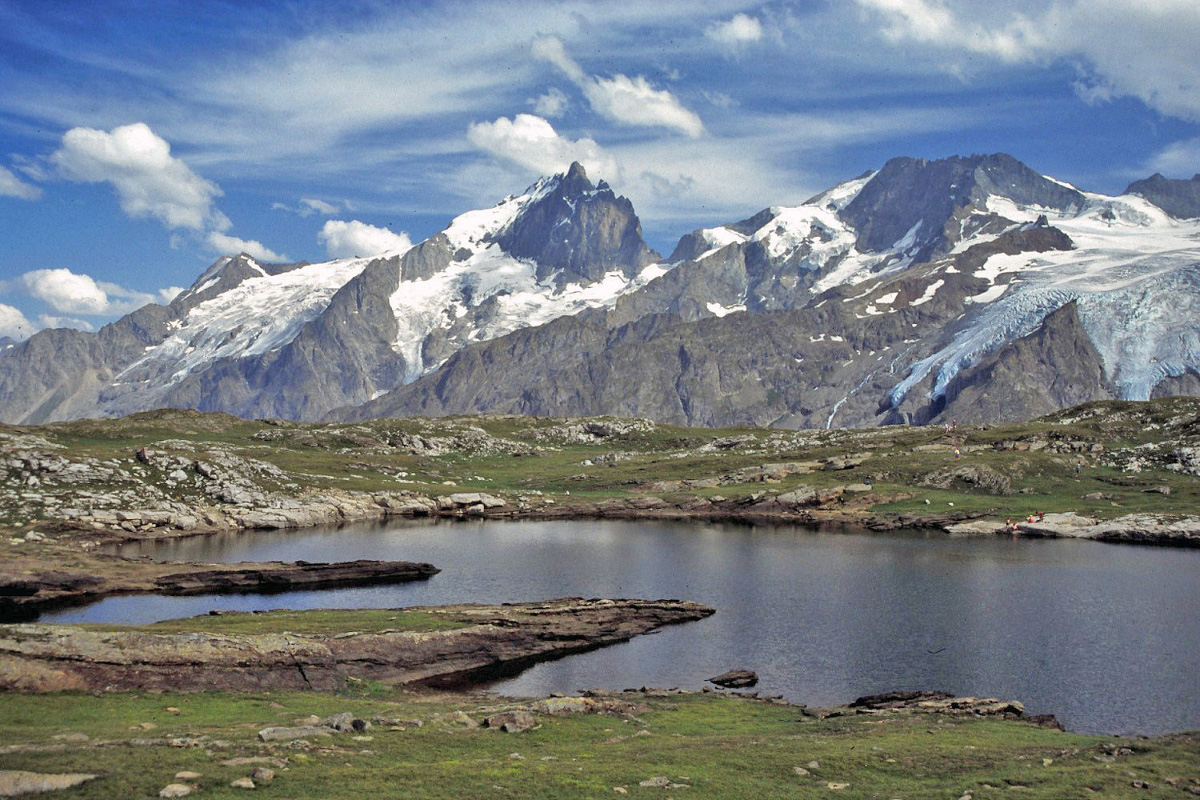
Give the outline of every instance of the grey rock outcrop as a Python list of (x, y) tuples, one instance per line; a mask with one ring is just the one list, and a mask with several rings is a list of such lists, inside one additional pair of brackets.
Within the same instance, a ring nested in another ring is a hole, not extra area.
[(1155, 172), (1151, 177), (1133, 182), (1126, 189), (1124, 193), (1138, 195), (1148, 200), (1172, 216), (1180, 219), (1200, 217), (1200, 173), (1188, 180), (1169, 179)]
[(958, 223), (965, 208), (982, 206), (989, 194), (1004, 197), (1019, 203), (1063, 210), (1082, 207), (1085, 199), (1081, 193), (1045, 178), (1007, 154), (984, 155), (930, 160), (897, 157), (887, 162), (841, 214), (858, 232), (858, 246), (865, 251), (884, 251), (911, 233), (914, 238), (909, 250), (915, 262), (927, 261), (946, 252), (956, 239)]
[(538, 263), (537, 277), (540, 281), (561, 270), (564, 274), (563, 280), (597, 280), (609, 271), (618, 270), (630, 277), (643, 267), (660, 258), (643, 241), (640, 223), (629, 200), (615, 194), (604, 180), (593, 186), (581, 164), (574, 162), (563, 176), (554, 182), (550, 191), (526, 208), (510, 227), (496, 237), (497, 244), (515, 257), (530, 259)]

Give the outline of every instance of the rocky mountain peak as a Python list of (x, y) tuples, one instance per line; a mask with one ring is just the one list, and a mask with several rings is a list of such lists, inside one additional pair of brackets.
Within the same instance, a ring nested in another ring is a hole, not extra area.
[(840, 213), (840, 217), (852, 225), (858, 233), (857, 247), (863, 252), (884, 252), (906, 239), (906, 251), (916, 263), (924, 261), (948, 251), (954, 245), (953, 234), (947, 235), (947, 223), (963, 218), (965, 209), (986, 212), (989, 197), (1002, 197), (1024, 206), (1036, 206), (1063, 211), (1082, 208), (1084, 196), (1074, 189), (1040, 175), (1010, 155), (999, 153), (932, 160), (904, 157), (890, 159)]
[(1154, 204), (1170, 215), (1179, 219), (1200, 218), (1200, 174), (1195, 175), (1191, 180), (1169, 179), (1158, 173), (1148, 178), (1133, 182), (1125, 189), (1125, 194), (1132, 194), (1140, 196)]
[(533, 260), (538, 264), (537, 277), (541, 281), (560, 271), (563, 281), (596, 281), (612, 270), (630, 277), (660, 257), (644, 243), (640, 222), (629, 199), (614, 193), (607, 183), (592, 184), (581, 164), (575, 161), (565, 173), (542, 183), (534, 199), (521, 210), (508, 226), (493, 238), (496, 243), (514, 257)]
[(203, 302), (234, 288), (247, 279), (275, 275), (301, 268), (310, 265), (305, 261), (282, 264), (261, 264), (249, 254), (242, 252), (235, 256), (222, 256), (206, 269), (189, 288), (174, 299), (170, 306), (180, 312), (193, 308)]

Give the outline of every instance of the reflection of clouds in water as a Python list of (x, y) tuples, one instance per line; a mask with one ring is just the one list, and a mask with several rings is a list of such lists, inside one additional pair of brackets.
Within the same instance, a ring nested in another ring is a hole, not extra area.
[(463, 602), (529, 601), (563, 596), (677, 598), (709, 603), (717, 615), (616, 646), (540, 665), (493, 687), (500, 692), (535, 695), (597, 687), (621, 689), (649, 685), (698, 689), (706, 678), (737, 666), (760, 673), (760, 691), (815, 705), (845, 702), (863, 694), (900, 689), (934, 689), (1023, 700), (1032, 713), (1056, 713), (1073, 729), (1112, 732), (1154, 732), (1200, 728), (1200, 623), (1190, 611), (1200, 606), (1200, 553), (1063, 541), (952, 539), (928, 533), (815, 532), (801, 528), (672, 523), (560, 522), (413, 522), (323, 530), (247, 533), (177, 540), (139, 549), (160, 558), (201, 561), (398, 559), (430, 562), (444, 570), (426, 582), (282, 594), (166, 598), (141, 596), (111, 598), (93, 606), (52, 615), (53, 621), (138, 622), (224, 609), (395, 607)]

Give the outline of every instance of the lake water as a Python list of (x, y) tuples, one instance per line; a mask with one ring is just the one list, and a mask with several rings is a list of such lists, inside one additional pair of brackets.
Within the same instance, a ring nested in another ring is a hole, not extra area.
[(1200, 551), (1047, 540), (945, 538), (942, 534), (810, 530), (805, 528), (607, 521), (479, 522), (353, 525), (339, 529), (232, 534), (145, 544), (122, 551), (161, 559), (202, 561), (399, 559), (431, 562), (444, 571), (427, 581), (398, 585), (277, 594), (169, 598), (149, 596), (114, 597), (85, 608), (44, 615), (43, 621), (140, 623), (222, 609), (389, 607), (467, 602), (530, 601), (564, 596), (681, 598), (715, 606), (715, 616), (605, 649), (540, 665), (491, 688), (508, 694), (533, 695), (598, 687), (702, 687), (704, 679), (737, 666), (759, 673), (759, 690), (811, 705), (841, 704), (861, 695), (899, 689), (934, 689), (1024, 701), (1029, 713), (1054, 713), (1073, 731), (1115, 733), (1157, 733), (1200, 728)]

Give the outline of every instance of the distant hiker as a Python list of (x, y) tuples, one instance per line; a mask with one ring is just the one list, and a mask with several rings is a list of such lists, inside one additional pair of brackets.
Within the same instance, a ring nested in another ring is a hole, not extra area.
[(1040, 511), (1038, 512), (1037, 513), (1037, 521), (1040, 522), (1044, 521), (1045, 513), (1041, 511)]
[(955, 460), (960, 460), (961, 458), (961, 451), (959, 448), (955, 448), (954, 453), (955, 456)]
[(1075, 473), (1077, 477), (1079, 477), (1081, 473), (1081, 464), (1078, 462), (1076, 462), (1075, 467)]

